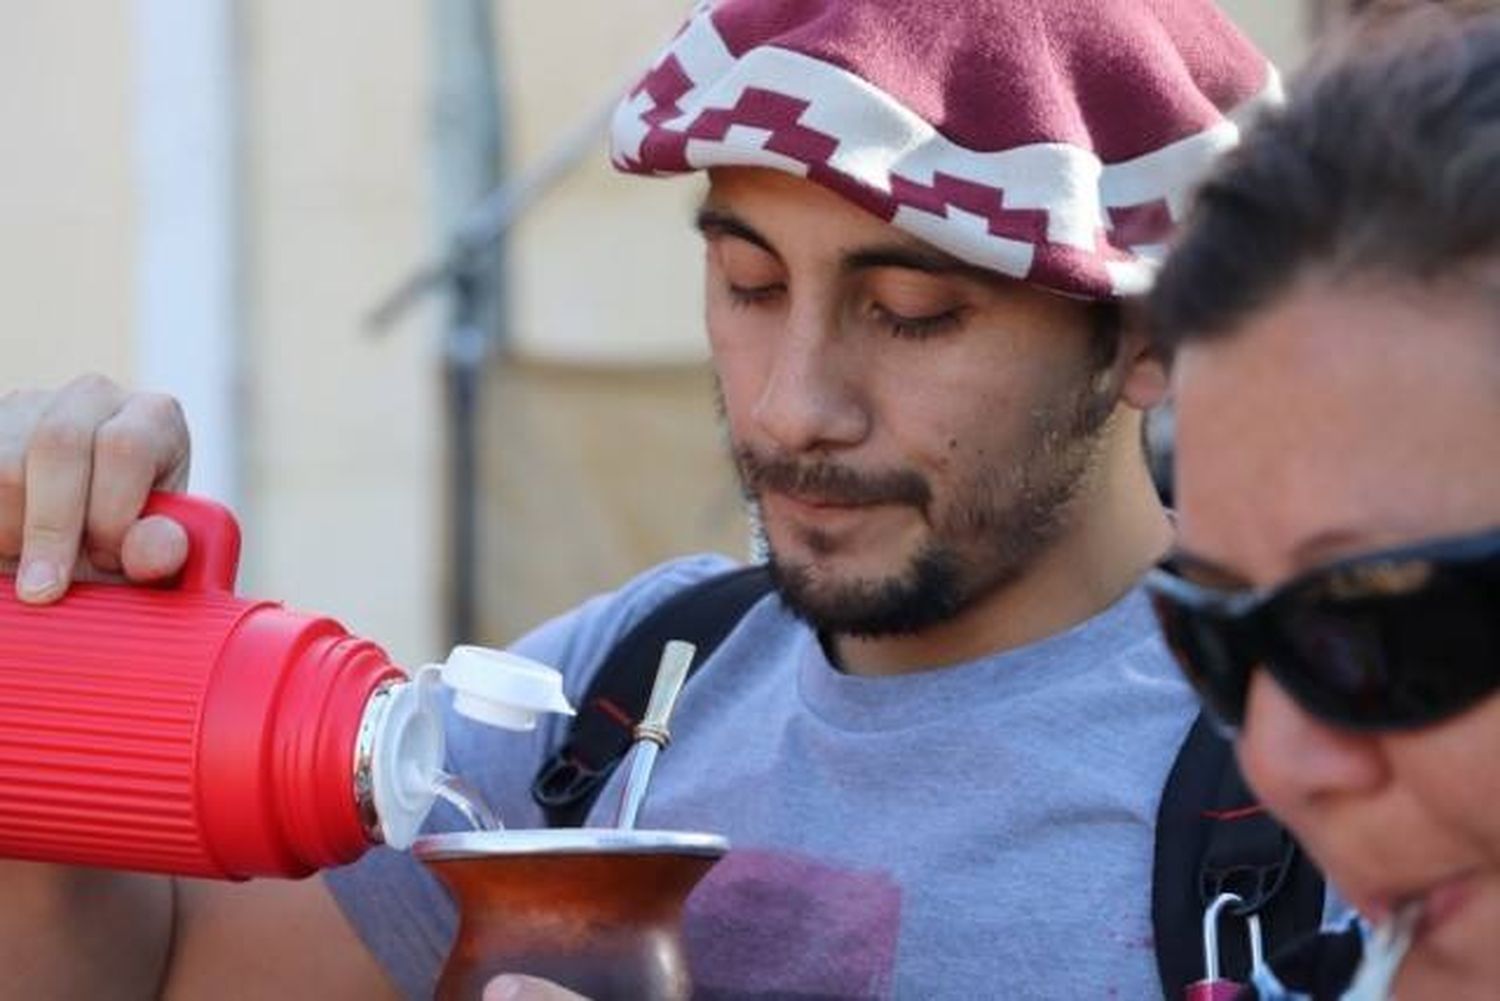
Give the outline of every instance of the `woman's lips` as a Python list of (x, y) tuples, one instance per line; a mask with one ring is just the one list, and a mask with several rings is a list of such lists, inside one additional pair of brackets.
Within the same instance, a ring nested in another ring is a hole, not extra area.
[(1462, 909), (1473, 895), (1476, 872), (1470, 869), (1444, 878), (1418, 891), (1383, 894), (1370, 900), (1358, 909), (1366, 920), (1377, 925), (1389, 919), (1392, 914), (1403, 907), (1414, 904), (1423, 909), (1416, 931), (1418, 939), (1430, 934), (1447, 922)]
[(1469, 871), (1444, 880), (1430, 888), (1423, 896), (1424, 912), (1416, 932), (1419, 938), (1429, 935), (1448, 922), (1463, 909), (1474, 896), (1477, 881), (1475, 872)]

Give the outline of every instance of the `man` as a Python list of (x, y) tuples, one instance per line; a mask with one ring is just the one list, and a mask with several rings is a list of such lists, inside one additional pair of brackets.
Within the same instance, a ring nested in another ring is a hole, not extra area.
[[(1168, 767), (1193, 715), (1191, 694), (1172, 671), (1135, 580), (1167, 546), (1170, 532), (1141, 455), (1140, 411), (1159, 399), (1163, 377), (1140, 331), (1122, 328), (1118, 299), (1141, 291), (1190, 182), (1238, 133), (1230, 118), (1275, 92), (1274, 73), (1209, 3), (1197, 0), (1133, 0), (1093, 6), (1014, 0), (729, 2), (701, 7), (616, 115), (615, 161), (651, 174), (709, 169), (709, 189), (697, 221), (706, 246), (707, 325), (734, 457), (763, 523), (779, 597), (756, 604), (686, 688), (642, 824), (725, 832), (735, 847), (694, 894), (685, 925), (699, 993), (711, 997), (1146, 997), (1159, 993), (1149, 917), (1154, 812)], [(380, 852), (305, 885), (203, 886), (10, 866), (4, 879), (26, 891), (0, 907), (0, 949), (24, 949), (36, 983), (67, 976), (100, 989), (191, 996), (232, 985), (260, 995), (330, 997), (428, 993), (452, 931), (451, 906), (410, 857)], [(91, 382), (23, 405), (5, 419), (14, 490), (0, 508), (0, 528), (36, 601), (60, 594), (78, 544), (135, 578), (157, 576), (182, 558), (171, 526), (133, 521), (148, 487), (183, 467), (186, 435), (171, 409)], [(516, 649), (564, 670), (574, 698), (629, 626), (680, 589), (727, 569), (727, 560), (703, 557), (666, 564), (538, 629)], [(560, 733), (546, 728), (522, 753), (461, 726), (450, 734), (451, 768), (478, 786), (512, 827), (542, 823), (525, 790)], [(106, 972), (77, 943), (109, 941), (127, 920), (134, 945)]]
[[(1152, 297), (1164, 349), (1175, 348), (1181, 556), (1152, 582), (1165, 630), (1210, 707), (1235, 732), (1245, 775), (1368, 922), (1410, 947), (1392, 988), (1398, 998), (1489, 999), (1500, 991), (1500, 809), (1496, 805), (1500, 733), (1500, 311), (1500, 10), (1492, 3), (1385, 4), (1333, 49), (1210, 182)], [(1287, 987), (1338, 997), (1349, 971), (1305, 955), (1301, 969), (1279, 971)]]

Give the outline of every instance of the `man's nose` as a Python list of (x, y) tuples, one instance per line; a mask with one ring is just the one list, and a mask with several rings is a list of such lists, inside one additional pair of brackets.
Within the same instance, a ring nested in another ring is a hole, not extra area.
[(1310, 715), (1263, 668), (1252, 678), (1244, 725), (1236, 744), (1244, 776), (1268, 807), (1284, 817), (1295, 818), (1302, 808), (1338, 798), (1365, 795), (1378, 791), (1388, 779), (1388, 768), (1379, 736), (1336, 727)]
[(870, 428), (870, 414), (862, 377), (861, 345), (840, 331), (838, 310), (816, 301), (794, 303), (786, 315), (786, 325), (776, 343), (766, 379), (752, 413), (757, 424), (787, 452), (803, 452), (851, 446), (863, 440)]

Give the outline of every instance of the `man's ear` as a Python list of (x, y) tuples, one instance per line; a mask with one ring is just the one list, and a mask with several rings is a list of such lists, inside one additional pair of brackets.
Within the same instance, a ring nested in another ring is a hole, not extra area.
[(1120, 382), (1120, 397), (1127, 405), (1143, 411), (1156, 407), (1167, 399), (1169, 392), (1169, 363), (1153, 343), (1149, 333), (1142, 304), (1139, 300), (1129, 300), (1124, 303), (1120, 352), (1117, 360)]

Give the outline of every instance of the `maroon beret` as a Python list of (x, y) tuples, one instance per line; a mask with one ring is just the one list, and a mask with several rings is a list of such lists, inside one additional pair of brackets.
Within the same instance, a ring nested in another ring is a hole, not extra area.
[(613, 161), (622, 171), (671, 175), (722, 165), (771, 167), (818, 182), (884, 220), (966, 261), (1072, 296), (1108, 299), (1144, 291), (1195, 183), (1216, 156), (1236, 142), (1244, 116), (1280, 95), (1279, 79), (1270, 64), (1208, 0), (721, 0), (702, 4), (617, 109), (612, 124)]

